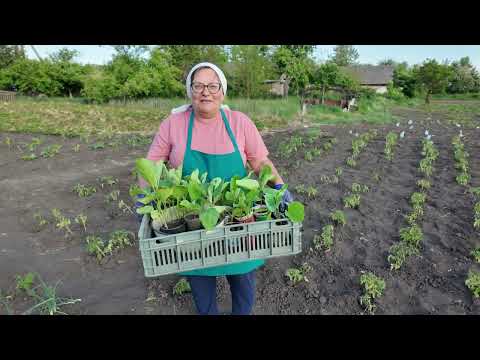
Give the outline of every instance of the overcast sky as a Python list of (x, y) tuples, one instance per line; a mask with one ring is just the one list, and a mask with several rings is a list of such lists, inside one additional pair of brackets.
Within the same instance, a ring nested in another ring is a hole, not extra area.
[[(441, 62), (444, 60), (457, 60), (462, 57), (469, 56), (472, 63), (477, 69), (480, 69), (480, 45), (357, 45), (355, 46), (359, 53), (359, 63), (367, 63), (376, 64), (381, 60), (388, 58), (401, 62), (406, 61), (410, 64), (420, 63), (429, 58), (433, 58)], [(83, 45), (34, 45), (41, 57), (52, 53), (63, 47), (79, 50), (80, 54), (77, 60), (81, 63), (106, 64), (111, 58), (114, 51), (111, 46)], [(317, 45), (315, 55), (318, 60), (326, 60), (333, 52), (334, 45)], [(36, 57), (31, 48), (27, 45), (27, 56), (31, 58)]]

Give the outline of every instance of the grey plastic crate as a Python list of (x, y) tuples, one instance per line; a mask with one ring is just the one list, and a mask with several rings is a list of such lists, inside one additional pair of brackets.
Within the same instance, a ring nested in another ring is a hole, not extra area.
[(152, 232), (149, 215), (144, 215), (138, 234), (140, 251), (143, 263), (145, 277), (153, 277), (186, 271), (242, 262), (250, 260), (271, 258), (299, 254), (302, 249), (302, 223), (293, 223), (287, 219), (273, 220), (242, 224), (238, 224), (215, 228), (211, 231), (199, 230), (156, 237)]

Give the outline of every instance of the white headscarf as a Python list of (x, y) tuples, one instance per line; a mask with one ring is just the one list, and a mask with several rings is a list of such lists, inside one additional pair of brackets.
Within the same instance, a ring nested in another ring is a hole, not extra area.
[[(217, 75), (221, 83), (224, 96), (226, 95), (227, 89), (227, 81), (225, 76), (221, 69), (214, 64), (207, 62), (203, 62), (194, 66), (190, 71), (186, 79), (186, 86), (187, 96), (191, 99), (192, 95), (191, 90), (191, 80), (193, 74), (197, 69), (206, 67), (212, 69)], [(191, 106), (191, 104), (186, 104), (179, 107), (172, 109), (171, 114), (175, 113), (187, 111)], [(221, 109), (229, 109), (228, 105), (221, 105)]]

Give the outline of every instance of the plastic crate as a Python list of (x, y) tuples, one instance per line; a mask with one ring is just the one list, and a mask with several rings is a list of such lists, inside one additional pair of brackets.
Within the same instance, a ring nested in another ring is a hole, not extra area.
[(149, 215), (144, 215), (138, 234), (140, 251), (143, 263), (145, 277), (153, 277), (187, 271), (259, 259), (264, 259), (299, 254), (302, 249), (302, 223), (293, 223), (287, 219), (273, 220), (224, 226), (209, 231), (199, 230), (156, 237), (152, 232)]

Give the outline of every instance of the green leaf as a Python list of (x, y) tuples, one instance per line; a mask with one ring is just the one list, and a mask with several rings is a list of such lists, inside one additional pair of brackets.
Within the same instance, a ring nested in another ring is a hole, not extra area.
[(277, 211), (278, 209), (279, 203), (278, 205), (274, 194), (270, 193), (269, 193), (265, 195), (265, 202), (268, 210), (273, 213)]
[(199, 217), (202, 224), (206, 230), (212, 230), (218, 222), (219, 214), (215, 209), (216, 208), (209, 208), (206, 210), (201, 212)]
[(147, 214), (153, 211), (155, 209), (151, 206), (144, 206), (139, 208), (135, 211), (139, 214)]
[(188, 184), (188, 192), (191, 200), (194, 201), (195, 201), (201, 198), (203, 193), (201, 185), (198, 183), (192, 182)]
[[(139, 175), (154, 189), (158, 188), (158, 183), (161, 177), (162, 173), (162, 166), (157, 165), (152, 161), (148, 159), (143, 158), (136, 160), (136, 169)], [(163, 167), (165, 165), (162, 163)]]
[(285, 214), (286, 214), (289, 219), (293, 222), (302, 222), (304, 219), (304, 205), (298, 201), (294, 201), (288, 204), (288, 208)]
[(236, 181), (237, 186), (247, 190), (255, 190), (259, 188), (259, 183), (257, 180), (251, 179), (242, 179)]

